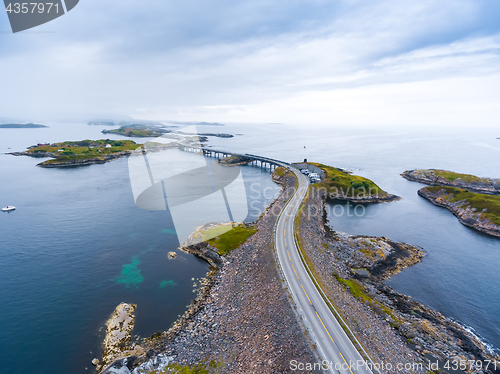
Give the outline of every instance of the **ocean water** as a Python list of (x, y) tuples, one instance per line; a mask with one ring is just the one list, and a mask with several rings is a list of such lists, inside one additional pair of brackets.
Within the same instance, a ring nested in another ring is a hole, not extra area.
[(327, 205), (329, 224), (332, 229), (350, 234), (385, 236), (395, 240), (420, 246), (428, 253), (423, 262), (405, 270), (386, 282), (399, 292), (412, 296), (416, 300), (468, 326), (496, 350), (500, 345), (500, 240), (475, 231), (460, 224), (450, 212), (434, 205), (417, 195), (417, 191), (425, 185), (404, 180), (399, 174), (406, 170), (421, 168), (444, 169), (486, 177), (500, 178), (500, 135), (499, 129), (475, 127), (468, 128), (452, 127), (433, 128), (423, 126), (419, 128), (403, 127), (350, 127), (316, 128), (312, 126), (291, 126), (277, 124), (265, 126), (234, 125), (244, 133), (246, 138), (233, 138), (225, 145), (235, 151), (244, 148), (250, 153), (260, 154), (290, 161), (301, 161), (305, 158), (352, 171), (357, 174), (371, 179), (388, 192), (401, 196), (402, 200), (390, 203), (372, 204), (356, 210), (356, 214), (340, 203), (332, 202)]
[[(0, 205), (15, 205), (17, 211), (0, 214), (0, 298), (2, 305), (0, 316), (0, 359), (3, 373), (84, 373), (93, 369), (90, 360), (100, 355), (106, 320), (120, 302), (137, 303), (135, 335), (145, 337), (166, 329), (186, 310), (186, 306), (196, 297), (195, 288), (198, 279), (206, 275), (209, 266), (205, 261), (177, 250), (179, 243), (169, 211), (148, 211), (137, 208), (132, 194), (126, 158), (100, 165), (63, 169), (47, 169), (36, 167), (40, 159), (4, 155), (5, 152), (20, 151), (37, 142), (103, 138), (100, 127), (83, 124), (50, 123), (47, 129), (0, 129)], [(249, 214), (246, 221), (253, 221), (280, 190), (271, 180), (269, 172), (247, 165), (242, 171), (248, 194)], [(177, 253), (177, 259), (168, 259), (169, 250)]]
[[(177, 249), (178, 243), (172, 218), (167, 211), (143, 211), (135, 206), (128, 175), (127, 158), (105, 164), (71, 169), (43, 169), (34, 166), (42, 160), (4, 155), (5, 152), (18, 151), (37, 142), (102, 138), (101, 127), (76, 124), (53, 124), (47, 129), (0, 129), (0, 205), (16, 205), (16, 212), (0, 214), (0, 298), (2, 305), (0, 316), (0, 357), (3, 372), (24, 373), (28, 367), (38, 373), (83, 373), (92, 369), (90, 360), (96, 356), (104, 336), (103, 325), (115, 306), (122, 301), (138, 304), (135, 334), (146, 336), (167, 328), (194, 298), (193, 280), (206, 275), (207, 263), (177, 250), (178, 259), (168, 260), (166, 252)], [(422, 185), (404, 180), (399, 174), (405, 170), (417, 168), (441, 168), (488, 177), (500, 177), (500, 133), (494, 129), (389, 127), (385, 128), (291, 126), (283, 124), (228, 124), (224, 127), (204, 127), (203, 132), (226, 132), (238, 135), (232, 138), (210, 138), (209, 144), (215, 148), (262, 155), (292, 162), (307, 159), (347, 169), (373, 180), (388, 192), (401, 196), (401, 201), (367, 206), (361, 216), (334, 213), (335, 202), (328, 206), (330, 226), (335, 230), (353, 234), (378, 235), (421, 246), (428, 253), (423, 262), (404, 271), (387, 282), (394, 288), (470, 327), (490, 344), (500, 348), (500, 333), (497, 321), (500, 317), (500, 240), (476, 232), (460, 224), (450, 212), (431, 204), (415, 193)], [(242, 168), (248, 200), (249, 220), (255, 219), (279, 191), (266, 172), (249, 165)]]

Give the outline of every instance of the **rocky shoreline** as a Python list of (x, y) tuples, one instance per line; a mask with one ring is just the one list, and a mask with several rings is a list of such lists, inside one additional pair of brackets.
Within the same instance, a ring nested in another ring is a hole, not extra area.
[(216, 162), (222, 166), (236, 166), (245, 165), (252, 161), (251, 160), (251, 159), (245, 157), (237, 156), (230, 156), (219, 160)]
[(443, 170), (431, 169), (426, 170), (417, 169), (413, 170), (409, 170), (405, 171), (400, 175), (404, 178), (408, 180), (434, 186), (448, 186), (462, 188), (478, 193), (489, 194), (493, 194), (495, 195), (500, 194), (500, 180), (488, 178), (479, 178), (472, 176), (474, 179), (470, 181), (459, 179), (452, 181), (436, 174), (440, 172), (448, 172)]
[(169, 330), (142, 341), (140, 345), (146, 353), (141, 356), (135, 355), (118, 359), (102, 373), (139, 373), (143, 370), (158, 371), (172, 364), (193, 366), (203, 362), (213, 364), (210, 372), (227, 373), (272, 373), (281, 374), (290, 371), (290, 360), (295, 360), (303, 362), (320, 362), (318, 354), (315, 350), (284, 286), (277, 265), (272, 243), (273, 237), (272, 233), (277, 216), (295, 187), (295, 178), (289, 175), (272, 178), (284, 186), (280, 195), (261, 216), (256, 223), (258, 231), (247, 240), (243, 245), (232, 251), (221, 266), (213, 266), (205, 281), (198, 297), (185, 314)]
[[(208, 372), (227, 373), (284, 373), (290, 371), (289, 363), (291, 359), (303, 362), (321, 362), (312, 345), (280, 277), (272, 247), (272, 231), (278, 214), (295, 187), (295, 178), (287, 174), (280, 176), (274, 173), (273, 180), (284, 185), (284, 189), (279, 197), (257, 221), (258, 231), (226, 258), (219, 256), (214, 249), (199, 242), (183, 249), (209, 260), (213, 265), (209, 274), (203, 281), (199, 296), (184, 315), (167, 331), (143, 340), (139, 345), (128, 345), (129, 356), (122, 355), (102, 372), (106, 374), (136, 374), (163, 370), (173, 364), (193, 366), (203, 362), (213, 364)], [(395, 242), (385, 237), (352, 236), (332, 231), (327, 225), (324, 205), (326, 194), (317, 191), (307, 197), (306, 210), (310, 214), (302, 216), (298, 227), (304, 252), (324, 290), (375, 363), (424, 364), (423, 369), (408, 370), (404, 372), (426, 373), (426, 360), (498, 360), (479, 339), (459, 324), (395, 291), (384, 283), (385, 279), (421, 261), (425, 255), (422, 249), (408, 244)], [(475, 368), (477, 373), (500, 374), (500, 371)], [(386, 368), (382, 373), (397, 373), (401, 371)], [(131, 347), (144, 354), (130, 354)], [(214, 253), (220, 260), (215, 261)]]
[(490, 221), (481, 217), (481, 213), (470, 208), (466, 203), (460, 202), (451, 202), (446, 199), (446, 194), (444, 190), (433, 192), (424, 187), (417, 192), (418, 194), (437, 206), (446, 208), (456, 216), (461, 224), (473, 229), (489, 235), (500, 238), (500, 226), (496, 225)]
[(350, 202), (363, 204), (378, 203), (384, 203), (396, 201), (401, 200), (401, 197), (392, 194), (380, 195), (372, 195), (354, 196), (350, 196), (343, 194), (329, 194), (328, 199), (335, 201), (335, 200), (342, 201), (346, 201)]
[[(302, 249), (327, 295), (369, 353), (374, 362), (409, 363), (426, 362), (426, 359), (445, 361), (483, 360), (494, 360), (499, 361), (500, 357), (493, 355), (485, 344), (459, 324), (435, 311), (413, 300), (408, 296), (398, 293), (384, 283), (385, 279), (409, 266), (420, 262), (425, 255), (422, 249), (408, 244), (395, 242), (390, 239), (364, 236), (351, 236), (333, 231), (328, 227), (324, 207), (325, 195), (309, 194), (304, 211), (314, 211), (319, 214), (305, 214), (301, 216), (299, 227)], [(492, 367), (487, 370), (476, 367), (476, 372), (493, 373), (500, 373)], [(396, 370), (385, 370), (386, 373), (396, 373)], [(416, 369), (409, 372), (422, 372)]]

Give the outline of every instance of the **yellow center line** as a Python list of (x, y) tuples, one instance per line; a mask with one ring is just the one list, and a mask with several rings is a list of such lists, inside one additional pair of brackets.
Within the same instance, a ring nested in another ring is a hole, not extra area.
[(285, 247), (287, 247), (286, 241), (286, 237), (284, 240), (285, 244)]
[(326, 331), (328, 335), (332, 341), (334, 343), (335, 343), (329, 332), (323, 322), (318, 313), (316, 312), (318, 318)]
[(313, 305), (306, 292), (302, 284), (301, 285), (301, 286), (305, 294), (311, 305)]
[(289, 253), (287, 249), (287, 253), (290, 261), (291, 263), (291, 258)]
[(350, 374), (354, 374), (353, 373), (349, 365), (349, 363), (348, 365), (344, 357), (340, 351), (339, 352), (340, 354), (346, 364), (349, 369), (349, 371), (352, 373)]
[(298, 279), (300, 280), (293, 265), (292, 263), (292, 267), (294, 271), (297, 278)]

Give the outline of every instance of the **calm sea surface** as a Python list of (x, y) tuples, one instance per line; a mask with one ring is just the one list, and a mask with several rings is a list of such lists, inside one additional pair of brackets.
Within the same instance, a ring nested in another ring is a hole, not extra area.
[[(103, 138), (100, 127), (83, 124), (51, 124), (49, 129), (0, 129), (0, 206), (15, 205), (17, 211), (0, 214), (0, 298), (2, 305), (0, 316), (0, 351), (1, 371), (7, 373), (83, 373), (93, 368), (90, 361), (99, 355), (106, 320), (120, 302), (137, 303), (135, 334), (144, 337), (168, 328), (186, 308), (196, 295), (194, 286), (199, 278), (206, 275), (208, 263), (177, 250), (179, 244), (170, 214), (166, 211), (146, 211), (136, 207), (130, 185), (127, 158), (105, 164), (65, 169), (45, 169), (34, 166), (43, 160), (8, 155), (4, 152), (21, 151), (34, 143)], [(255, 167), (243, 167), (242, 171), (249, 198), (249, 221), (254, 220), (280, 189), (270, 179), (270, 174)], [(169, 260), (167, 251), (177, 251), (177, 259)], [(187, 153), (185, 157), (201, 157)]]
[[(166, 252), (177, 249), (178, 243), (171, 216), (165, 211), (144, 211), (135, 206), (129, 180), (127, 159), (121, 159), (107, 164), (68, 169), (43, 169), (34, 166), (42, 160), (2, 154), (22, 150), (33, 143), (102, 138), (99, 126), (51, 123), (48, 129), (0, 129), (0, 205), (16, 205), (16, 212), (0, 214), (0, 298), (2, 305), (0, 316), (0, 357), (3, 372), (24, 373), (28, 367), (39, 373), (82, 373), (91, 368), (90, 359), (98, 357), (105, 321), (119, 302), (138, 303), (135, 335), (146, 336), (167, 328), (195, 297), (193, 284), (208, 271), (206, 262), (177, 251), (178, 259), (168, 260)], [(230, 124), (225, 127), (203, 127), (203, 131), (242, 134), (229, 139), (211, 138), (209, 143), (216, 148), (262, 155), (289, 161), (316, 161), (347, 169), (373, 180), (385, 190), (403, 197), (402, 201), (368, 206), (362, 216), (340, 214), (334, 203), (328, 204), (329, 224), (335, 230), (353, 234), (378, 235), (421, 246), (428, 254), (422, 263), (405, 270), (388, 282), (395, 289), (471, 327), (490, 344), (500, 348), (500, 271), (500, 240), (477, 233), (461, 225), (452, 214), (431, 204), (415, 193), (422, 185), (404, 180), (399, 174), (405, 170), (416, 168), (441, 168), (488, 177), (499, 177), (500, 132), (476, 127), (473, 131), (459, 128), (319, 128), (278, 124)], [(249, 221), (253, 220), (274, 197), (277, 189), (265, 171), (248, 166), (242, 168), (249, 204)]]
[(230, 149), (237, 150), (247, 147), (251, 153), (261, 154), (286, 160), (300, 161), (304, 158), (350, 170), (357, 174), (371, 179), (388, 192), (401, 196), (403, 200), (390, 203), (369, 205), (364, 212), (358, 208), (358, 216), (344, 209), (344, 215), (336, 203), (327, 204), (329, 225), (335, 230), (351, 234), (386, 236), (392, 239), (421, 246), (428, 253), (422, 263), (405, 270), (387, 282), (398, 291), (410, 295), (416, 300), (472, 328), (474, 332), (496, 348), (500, 346), (500, 240), (477, 232), (460, 224), (450, 212), (433, 205), (416, 194), (423, 185), (403, 179), (399, 174), (406, 170), (420, 168), (436, 168), (500, 179), (500, 134), (500, 130), (478, 126), (468, 129), (452, 127), (434, 128), (406, 128), (402, 127), (372, 128), (315, 128), (311, 126), (296, 126), (274, 125), (262, 126), (238, 125), (239, 130), (245, 133), (245, 137), (229, 139)]

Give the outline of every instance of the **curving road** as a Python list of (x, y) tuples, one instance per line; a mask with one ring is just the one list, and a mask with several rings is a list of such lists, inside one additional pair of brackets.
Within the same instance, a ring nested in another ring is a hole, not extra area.
[(365, 364), (364, 361), (334, 316), (313, 282), (309, 276), (300, 257), (295, 241), (294, 223), (301, 203), (306, 195), (309, 184), (309, 179), (293, 166), (288, 168), (294, 172), (298, 179), (298, 189), (282, 211), (276, 225), (276, 247), (278, 260), (291, 293), (297, 306), (322, 357), (328, 364), (330, 373), (355, 374), (373, 374)]

